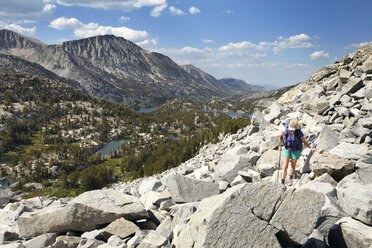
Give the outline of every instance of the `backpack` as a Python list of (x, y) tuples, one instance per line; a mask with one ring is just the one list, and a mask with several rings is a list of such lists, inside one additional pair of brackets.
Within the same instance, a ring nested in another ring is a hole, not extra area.
[(285, 132), (285, 138), (284, 142), (285, 148), (292, 151), (296, 151), (298, 150), (302, 151), (303, 146), (300, 135), (301, 127), (299, 124), (299, 129), (296, 129), (294, 135), (294, 139), (292, 140), (288, 139), (289, 133), (288, 127), (290, 120), (288, 120), (286, 121)]

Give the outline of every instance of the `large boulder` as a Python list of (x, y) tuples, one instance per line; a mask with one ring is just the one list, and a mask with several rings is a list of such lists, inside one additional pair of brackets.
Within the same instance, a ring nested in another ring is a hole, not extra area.
[(108, 234), (107, 236), (116, 235), (121, 238), (123, 239), (127, 237), (135, 234), (139, 229), (139, 227), (132, 222), (129, 221), (123, 218), (121, 218), (116, 220), (106, 227), (103, 231), (104, 232)]
[(372, 227), (364, 224), (350, 217), (344, 217), (335, 224), (330, 231), (329, 236), (329, 243), (330, 247), (349, 247), (368, 248), (372, 247)]
[(34, 248), (47, 247), (53, 244), (55, 241), (57, 237), (57, 234), (55, 233), (45, 233), (47, 234), (43, 234), (25, 242), (24, 245), (27, 248)]
[(253, 126), (258, 128), (260, 125), (264, 117), (263, 116), (262, 112), (258, 111), (255, 111), (252, 116), (251, 121), (251, 123)]
[(9, 189), (1, 190), (0, 188), (0, 208), (1, 208), (7, 204), (9, 202), (13, 195), (12, 191)]
[(351, 75), (351, 72), (348, 71), (344, 69), (341, 69), (339, 72), (339, 78), (342, 83), (346, 83), (349, 79)]
[(368, 73), (372, 73), (372, 60), (371, 60), (364, 62), (364, 63), (362, 68), (363, 72)]
[(269, 114), (268, 114), (264, 116), (264, 120), (270, 123), (272, 123), (277, 119), (279, 119), (282, 115), (286, 114), (287, 110), (285, 110), (283, 106), (280, 104), (276, 102), (275, 102), (269, 107), (270, 111)]
[(240, 155), (234, 156), (230, 155), (226, 155), (220, 160), (215, 168), (214, 177), (217, 182), (221, 181), (221, 180), (229, 182), (229, 183), (233, 181), (238, 174), (237, 174), (239, 170), (241, 170), (246, 167), (250, 166), (250, 162), (249, 164), (250, 159), (249, 155)]
[(155, 231), (150, 231), (148, 234), (141, 242), (137, 247), (138, 248), (160, 248), (165, 246), (168, 241), (166, 237), (162, 236), (162, 235)]
[(18, 219), (18, 224), (21, 237), (33, 237), (45, 233), (55, 232), (59, 233), (71, 230), (74, 231), (87, 231), (95, 229), (99, 225), (110, 223), (119, 218), (123, 217), (132, 220), (148, 218), (148, 214), (141, 203), (138, 198), (109, 189), (86, 192), (77, 197), (65, 206), (52, 206), (32, 212), (24, 212)]
[(333, 177), (337, 181), (339, 181), (346, 176), (354, 172), (355, 167), (355, 163), (351, 160), (343, 158), (337, 155), (333, 154), (329, 152), (324, 151), (322, 152), (315, 152), (310, 161), (310, 167), (316, 176), (320, 176), (323, 174), (327, 173)]
[(337, 134), (327, 126), (326, 127), (325, 125), (320, 134), (315, 142), (317, 144), (317, 148), (319, 149), (323, 149), (328, 151), (337, 146), (339, 142), (339, 139)]
[(237, 155), (246, 154), (248, 151), (246, 146), (242, 145), (239, 145), (235, 146), (235, 147), (231, 149), (226, 152), (227, 155)]
[(268, 224), (268, 221), (287, 195), (284, 187), (278, 184), (266, 183), (253, 184), (239, 185), (229, 189), (221, 195), (214, 196), (203, 200), (200, 204), (197, 211), (191, 216), (190, 220), (180, 234), (178, 239), (172, 244), (178, 247), (282, 247), (275, 234), (279, 233), (277, 229)]
[(89, 191), (84, 193), (73, 199), (72, 202), (84, 205), (88, 207), (94, 208), (106, 213), (116, 215), (118, 218), (123, 217), (128, 220), (133, 220), (144, 219), (148, 218), (148, 214), (144, 207), (138, 198), (133, 196), (116, 191), (112, 189), (104, 189), (100, 190)]
[(296, 191), (283, 202), (275, 214), (270, 222), (270, 224), (281, 230), (286, 232), (291, 240), (298, 244), (304, 244), (317, 226), (317, 224), (322, 216), (320, 214), (323, 207), (325, 203), (325, 198), (323, 194), (309, 189), (302, 189)]
[(193, 180), (193, 179), (175, 174), (174, 174), (167, 177), (166, 182), (168, 188), (172, 198), (173, 202), (192, 202), (199, 201), (205, 198), (219, 193), (219, 187), (217, 183), (207, 182), (199, 180)]
[(341, 142), (341, 143), (332, 149), (331, 148), (330, 153), (335, 154), (341, 157), (349, 159), (353, 159), (357, 160), (358, 159), (369, 152), (369, 150), (367, 146), (355, 144), (345, 143), (347, 142)]
[(337, 187), (337, 196), (339, 200), (339, 203), (344, 212), (356, 219), (361, 221), (368, 225), (372, 225), (372, 184), (363, 184), (355, 182), (349, 181), (345, 182), (341, 181)]
[(347, 94), (351, 94), (356, 92), (362, 88), (363, 86), (363, 81), (359, 78), (350, 78), (346, 85), (344, 85), (342, 89), (342, 93)]
[(365, 128), (372, 129), (372, 115), (371, 117), (363, 118), (359, 119), (358, 122), (361, 126)]
[(307, 112), (311, 113), (315, 113), (319, 115), (322, 115), (329, 107), (330, 106), (328, 101), (327, 100), (323, 98), (318, 98), (320, 99), (315, 99), (309, 100), (304, 103), (303, 107)]
[(164, 188), (160, 180), (156, 178), (152, 177), (148, 178), (143, 178), (138, 188), (138, 192), (141, 196), (150, 191), (160, 192), (165, 189)]

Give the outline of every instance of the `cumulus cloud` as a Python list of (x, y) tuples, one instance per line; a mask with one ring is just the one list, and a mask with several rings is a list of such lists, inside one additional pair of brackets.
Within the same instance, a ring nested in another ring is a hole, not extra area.
[(322, 50), (321, 51), (317, 51), (313, 52), (310, 56), (310, 59), (313, 60), (322, 59), (329, 58), (329, 54)]
[(153, 17), (160, 17), (162, 13), (167, 7), (168, 6), (167, 4), (163, 4), (163, 5), (156, 6), (151, 12), (150, 15)]
[(199, 9), (193, 6), (191, 8), (190, 6), (189, 13), (192, 14), (196, 14), (201, 12)]
[(28, 28), (26, 28), (16, 24), (0, 24), (0, 27), (4, 29), (7, 29), (12, 30), (18, 33), (25, 35), (32, 35), (36, 33), (36, 27)]
[(169, 9), (171, 15), (185, 15), (185, 12), (179, 9), (172, 6), (170, 6)]
[(98, 35), (103, 35), (110, 34), (134, 41), (138, 41), (139, 42), (144, 40), (148, 38), (148, 33), (145, 31), (131, 29), (126, 27), (122, 27), (102, 26), (95, 23), (91, 23), (85, 24), (75, 18), (68, 18), (62, 17), (52, 21), (49, 25), (49, 27), (62, 30), (74, 30), (74, 36), (80, 38), (85, 38)]
[(205, 43), (214, 43), (214, 41), (210, 39), (202, 39), (202, 42)]
[(148, 39), (138, 42), (136, 42), (137, 45), (143, 47), (152, 47), (157, 45), (157, 41), (154, 37), (153, 39)]
[(75, 18), (70, 18), (60, 17), (50, 22), (49, 27), (54, 28), (60, 30), (70, 30), (79, 28), (84, 26), (84, 24), (77, 19)]
[(370, 43), (371, 42), (363, 42), (359, 43), (353, 44), (343, 47), (345, 50), (353, 49), (357, 49), (362, 47)]
[(119, 9), (124, 11), (128, 11), (144, 7), (150, 7), (162, 5), (166, 4), (166, 0), (86, 0), (82, 1), (70, 0), (56, 0), (57, 3), (62, 5), (69, 6), (80, 6), (96, 8), (111, 9)]
[(4, 20), (7, 22), (31, 22), (51, 19), (56, 8), (55, 4), (51, 4), (47, 1), (39, 0), (18, 0), (14, 1), (2, 1), (0, 7), (0, 20)]
[(119, 18), (120, 23), (121, 22), (126, 22), (130, 20), (130, 17), (122, 16)]
[(261, 45), (257, 45), (251, 42), (247, 41), (242, 41), (244, 42), (233, 43), (231, 42), (226, 45), (223, 46), (218, 49), (221, 51), (232, 51), (237, 50), (254, 49), (261, 50), (265, 48), (265, 47)]
[(273, 46), (273, 51), (276, 55), (277, 54), (283, 49), (292, 48), (308, 48), (313, 47), (313, 45), (310, 41), (312, 40), (312, 38), (306, 34), (301, 34), (295, 35), (288, 38), (280, 37), (275, 41), (271, 44), (268, 44)]

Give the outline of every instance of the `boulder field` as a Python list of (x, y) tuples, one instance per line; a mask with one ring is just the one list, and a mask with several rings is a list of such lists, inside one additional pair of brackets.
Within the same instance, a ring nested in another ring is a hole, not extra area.
[[(372, 43), (344, 57), (340, 60), (314, 73), (309, 80), (296, 86), (263, 111), (255, 111), (250, 125), (233, 134), (222, 135), (219, 143), (205, 145), (195, 157), (176, 167), (160, 174), (126, 183), (119, 183), (104, 189), (87, 192), (73, 199), (60, 199), (39, 197), (26, 200), (14, 201), (10, 191), (0, 192), (0, 247), (77, 247), (81, 248), (132, 247), (359, 247), (372, 248)], [(279, 184), (282, 164), (282, 151), (278, 144), (278, 138), (285, 128), (286, 119), (298, 118), (307, 141), (312, 145), (317, 144), (318, 150), (308, 159), (309, 149), (305, 148), (297, 164), (293, 186)], [(309, 169), (301, 170), (305, 166)]]

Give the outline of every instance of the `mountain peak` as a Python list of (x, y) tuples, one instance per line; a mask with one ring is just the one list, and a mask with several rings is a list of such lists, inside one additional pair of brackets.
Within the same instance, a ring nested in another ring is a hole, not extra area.
[(2, 29), (1, 31), (0, 29), (0, 51), (2, 50), (18, 48), (24, 49), (28, 49), (38, 47), (46, 46), (46, 44), (36, 39), (24, 36), (15, 32), (11, 30), (6, 29)]

